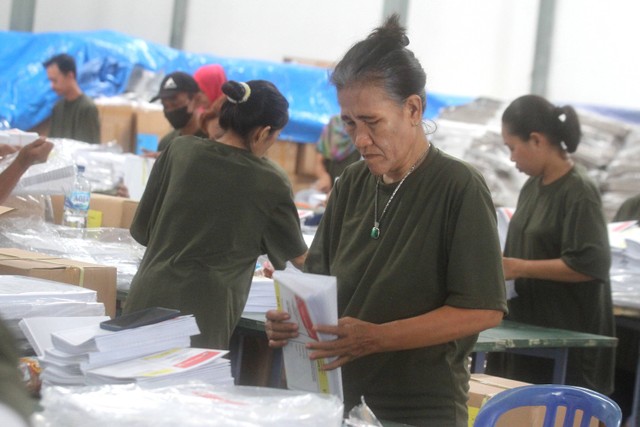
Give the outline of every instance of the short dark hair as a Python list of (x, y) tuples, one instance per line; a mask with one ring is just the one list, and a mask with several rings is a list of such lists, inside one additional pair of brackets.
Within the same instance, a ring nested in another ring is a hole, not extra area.
[(247, 143), (251, 132), (256, 128), (262, 126), (271, 126), (271, 133), (281, 129), (287, 124), (289, 118), (288, 111), (289, 104), (286, 99), (272, 83), (264, 80), (253, 80), (245, 83), (234, 81), (227, 81), (222, 86), (222, 91), (226, 96), (226, 100), (222, 106), (219, 119), (220, 127), (225, 130), (231, 130), (242, 137)]
[(410, 96), (416, 94), (422, 99), (423, 111), (426, 107), (426, 73), (412, 51), (406, 48), (409, 43), (405, 28), (400, 25), (398, 14), (392, 14), (382, 26), (377, 28), (365, 39), (355, 44), (344, 56), (336, 66), (331, 76), (331, 81), (336, 87), (338, 91), (351, 84), (366, 83), (380, 84), (390, 97), (400, 103)]
[(52, 57), (43, 63), (43, 67), (47, 68), (55, 64), (63, 74), (67, 74), (71, 72), (77, 77), (76, 64), (75, 60), (72, 56), (62, 53), (64, 54), (59, 54)]
[(531, 133), (536, 132), (543, 134), (554, 144), (570, 153), (576, 152), (581, 136), (580, 122), (575, 109), (568, 105), (557, 107), (543, 97), (536, 95), (524, 95), (514, 100), (505, 110), (502, 116), (502, 122), (508, 132), (526, 141), (530, 138)]

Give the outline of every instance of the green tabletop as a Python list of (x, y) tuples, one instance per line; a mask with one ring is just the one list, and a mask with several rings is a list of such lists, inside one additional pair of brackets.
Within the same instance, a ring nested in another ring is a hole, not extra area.
[[(553, 328), (540, 327), (511, 321), (505, 320), (498, 326), (481, 332), (474, 348), (474, 352), (498, 352), (513, 348), (595, 347), (616, 347), (618, 338), (597, 335)], [(264, 330), (265, 315), (261, 313), (250, 313), (244, 312), (240, 321), (238, 327), (259, 332)]]
[(575, 347), (616, 347), (618, 338), (553, 328), (541, 327), (505, 320), (498, 326), (481, 332), (474, 348), (475, 352), (489, 352), (504, 351), (511, 348), (534, 348)]

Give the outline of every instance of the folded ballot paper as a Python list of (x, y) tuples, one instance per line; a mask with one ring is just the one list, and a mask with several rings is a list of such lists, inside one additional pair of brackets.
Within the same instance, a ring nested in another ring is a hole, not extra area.
[(158, 323), (119, 331), (110, 331), (101, 329), (99, 325), (95, 325), (59, 331), (52, 334), (52, 343), (56, 349), (69, 354), (80, 354), (90, 352), (114, 351), (133, 344), (140, 345), (151, 345), (156, 341), (169, 339), (175, 337), (197, 335), (199, 331), (193, 315), (185, 315)]
[(313, 329), (313, 325), (336, 325), (338, 321), (337, 304), (337, 282), (335, 277), (304, 273), (290, 267), (285, 270), (274, 272), (274, 283), (278, 308), (289, 313), (292, 321), (299, 325), (299, 336), (289, 341), (283, 349), (284, 362), (288, 388), (295, 390), (333, 394), (343, 399), (341, 368), (325, 371), (321, 369), (328, 361), (324, 359), (310, 360), (306, 344), (313, 341), (328, 341), (336, 338), (332, 335), (316, 333)]
[[(90, 371), (110, 366), (131, 362), (140, 358), (170, 350), (185, 348), (190, 346), (190, 336), (200, 333), (193, 315), (186, 315), (157, 323), (119, 331), (111, 331), (100, 328), (100, 323), (106, 318), (97, 318), (89, 319), (80, 327), (71, 327), (63, 322), (52, 322), (48, 327), (43, 319), (26, 319), (22, 326), (27, 330), (35, 331), (40, 338), (38, 347), (45, 350), (40, 360), (43, 370), (41, 377), (44, 383), (51, 385), (85, 385)], [(50, 344), (43, 337), (50, 336)]]
[(229, 360), (222, 358), (229, 351), (197, 348), (177, 348), (91, 370), (86, 373), (86, 385), (137, 383), (142, 386), (158, 387), (183, 383), (193, 380), (197, 380), (211, 384), (218, 384), (233, 385)]

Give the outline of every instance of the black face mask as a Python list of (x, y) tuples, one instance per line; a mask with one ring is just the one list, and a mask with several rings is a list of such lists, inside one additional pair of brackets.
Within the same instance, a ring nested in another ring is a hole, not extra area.
[(187, 125), (192, 116), (192, 113), (188, 111), (188, 106), (184, 106), (170, 111), (164, 111), (164, 115), (174, 129), (181, 129)]

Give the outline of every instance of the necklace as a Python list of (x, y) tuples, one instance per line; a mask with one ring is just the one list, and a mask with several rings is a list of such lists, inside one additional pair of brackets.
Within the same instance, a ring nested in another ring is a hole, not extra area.
[(376, 189), (374, 201), (374, 224), (370, 233), (371, 238), (378, 240), (380, 233), (380, 224), (391, 202), (402, 185), (407, 178), (425, 158), (430, 149), (431, 145), (429, 142), (427, 148), (425, 151), (420, 157), (411, 167), (401, 180), (392, 193), (391, 196), (385, 205), (379, 219), (377, 218), (378, 208), (378, 196), (379, 186), (381, 178), (379, 177), (376, 178)]

